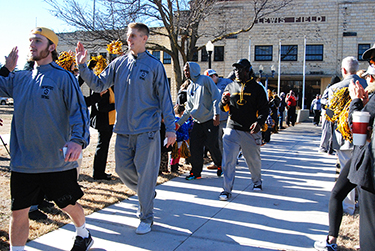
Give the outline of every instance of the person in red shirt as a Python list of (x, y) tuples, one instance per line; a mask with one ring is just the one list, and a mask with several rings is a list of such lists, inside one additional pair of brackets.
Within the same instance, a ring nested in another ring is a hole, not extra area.
[(286, 100), (288, 108), (286, 122), (286, 123), (289, 127), (291, 123), (292, 127), (293, 126), (295, 125), (296, 119), (296, 113), (297, 97), (296, 99), (295, 94), (291, 89), (290, 91), (286, 96)]

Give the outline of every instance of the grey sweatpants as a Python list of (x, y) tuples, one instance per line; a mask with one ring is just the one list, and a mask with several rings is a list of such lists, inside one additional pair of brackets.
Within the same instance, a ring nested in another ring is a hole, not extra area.
[(155, 190), (159, 170), (161, 153), (160, 132), (155, 130), (154, 132), (150, 132), (133, 135), (127, 135), (117, 134), (115, 149), (116, 171), (123, 183), (138, 194), (139, 204), (139, 217), (142, 222), (149, 223), (153, 223), (153, 210)]
[(262, 141), (261, 136), (261, 132), (255, 134), (251, 134), (248, 132), (241, 131), (228, 128), (224, 128), (223, 145), (223, 157), (222, 166), (224, 174), (224, 183), (223, 187), (225, 192), (231, 193), (233, 186), (235, 178), (235, 171), (237, 160), (237, 156), (240, 150), (241, 149), (246, 162), (251, 174), (252, 181), (254, 185), (262, 185), (261, 176), (261, 164), (260, 149)]

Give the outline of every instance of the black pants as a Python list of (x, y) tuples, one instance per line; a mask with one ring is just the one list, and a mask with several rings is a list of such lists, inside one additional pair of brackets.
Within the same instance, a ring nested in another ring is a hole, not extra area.
[[(356, 187), (356, 185), (351, 183), (347, 178), (349, 172), (351, 160), (350, 159), (342, 169), (340, 173), (337, 181), (331, 193), (329, 204), (329, 236), (338, 237), (338, 235), (342, 219), (343, 213), (343, 207), (342, 203), (345, 198), (350, 191)], [(361, 248), (362, 251), (362, 245)]]
[(314, 113), (314, 124), (318, 125), (320, 121), (320, 119), (321, 111), (319, 110), (315, 110), (313, 111)]
[(216, 166), (221, 166), (222, 155), (219, 148), (218, 143), (218, 136), (219, 126), (213, 126), (213, 119), (203, 123), (194, 123), (193, 128), (190, 134), (190, 146), (191, 156), (190, 161), (192, 166), (191, 173), (196, 176), (201, 176), (203, 165), (203, 151), (205, 145), (211, 154), (213, 161)]
[(360, 189), (360, 194), (359, 199), (360, 207), (360, 220), (359, 227), (360, 247), (361, 251), (370, 251), (374, 250), (375, 246), (375, 194), (367, 191), (361, 188)]
[(292, 126), (296, 125), (295, 124), (296, 118), (296, 106), (290, 106), (290, 107), (287, 112), (287, 115), (286, 122), (289, 127), (291, 122)]
[(98, 130), (98, 143), (96, 149), (94, 160), (93, 171), (93, 178), (98, 179), (107, 177), (106, 176), (105, 170), (106, 166), (109, 147), (110, 142), (113, 131), (111, 130)]

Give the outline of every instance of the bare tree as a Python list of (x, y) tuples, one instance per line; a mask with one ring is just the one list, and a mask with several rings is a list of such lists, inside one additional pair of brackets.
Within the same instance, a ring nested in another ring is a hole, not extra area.
[[(170, 55), (173, 63), (176, 81), (180, 84), (183, 78), (180, 61), (185, 62), (191, 60), (196, 52), (203, 49), (205, 45), (196, 46), (200, 37), (212, 38), (212, 44), (231, 36), (250, 31), (258, 19), (265, 17), (288, 6), (293, 0), (189, 0), (93, 0), (93, 8), (79, 3), (79, 0), (64, 0), (62, 4), (57, 0), (45, 0), (52, 8), (52, 13), (57, 17), (78, 30), (75, 38), (80, 39), (92, 46), (102, 46), (114, 40), (120, 40), (126, 45), (125, 29), (128, 23), (138, 21), (146, 23), (153, 27), (164, 27), (151, 29), (151, 35), (158, 35), (169, 39), (169, 47), (149, 40), (148, 49), (162, 51)], [(250, 4), (252, 13), (248, 13), (241, 24), (229, 25), (230, 17), (218, 19), (223, 24), (220, 29), (215, 29), (218, 23), (211, 23), (212, 29), (207, 29), (211, 25), (207, 21), (210, 15), (220, 15), (222, 8), (227, 8), (236, 2)], [(200, 28), (204, 22), (206, 29)]]

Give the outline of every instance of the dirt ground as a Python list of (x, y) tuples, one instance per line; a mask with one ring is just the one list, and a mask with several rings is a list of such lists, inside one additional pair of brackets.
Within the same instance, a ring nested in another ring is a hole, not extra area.
[[(78, 202), (83, 206), (86, 216), (105, 207), (123, 200), (135, 194), (123, 184), (115, 172), (114, 151), (114, 143), (115, 135), (112, 139), (110, 147), (106, 172), (112, 174), (113, 178), (109, 181), (96, 181), (92, 179), (92, 166), (97, 140), (97, 134), (95, 130), (91, 130), (91, 142), (88, 148), (84, 150), (83, 155), (82, 168), (80, 173), (79, 182), (85, 194)], [(1, 187), (0, 192), (0, 250), (9, 250), (9, 237), (8, 233), (10, 214), (10, 202), (9, 181), (10, 175), (9, 166), (10, 158), (4, 146), (0, 143), (0, 183)], [(41, 235), (49, 232), (62, 226), (70, 221), (69, 217), (56, 207), (43, 210), (49, 219), (36, 221), (30, 219), (30, 231), (29, 240), (34, 239)], [(339, 242), (340, 250), (357, 250), (356, 248), (359, 244), (359, 238), (358, 223), (359, 219), (358, 210), (353, 216), (344, 215), (339, 238)], [(10, 133), (10, 126), (13, 110), (13, 106), (0, 106), (0, 117), (3, 121), (3, 125), (0, 129), (0, 135), (6, 135)], [(178, 174), (163, 173), (158, 179), (159, 184), (167, 181), (177, 176)], [(189, 166), (185, 165), (180, 168), (180, 174), (189, 169)]]

